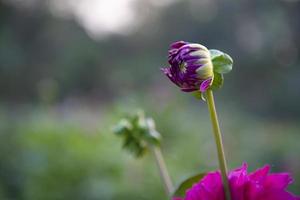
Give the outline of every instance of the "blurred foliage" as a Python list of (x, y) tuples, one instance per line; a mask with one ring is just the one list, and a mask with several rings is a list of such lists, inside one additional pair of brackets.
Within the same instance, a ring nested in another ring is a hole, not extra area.
[[(112, 125), (123, 115), (124, 109), (108, 108), (104, 110), (96, 108), (92, 110), (78, 109), (79, 105), (76, 109), (49, 109), (42, 108), (26, 111), (13, 113), (1, 108), (0, 155), (0, 198), (9, 200), (16, 199), (33, 200), (46, 199), (94, 199), (109, 200), (126, 199), (137, 200), (164, 199), (164, 193), (152, 154), (147, 154), (143, 160), (136, 160), (121, 149), (121, 140), (110, 131)], [(249, 163), (250, 171), (267, 163), (271, 164), (273, 171), (290, 171), (296, 180), (290, 189), (299, 195), (300, 179), (298, 152), (300, 151), (298, 143), (300, 138), (298, 125), (254, 118), (238, 112), (233, 109), (220, 110), (227, 154), (230, 168), (235, 168), (245, 161)], [(154, 116), (158, 123), (158, 129), (162, 132), (165, 139), (162, 145), (165, 157), (174, 181), (178, 183), (193, 174), (217, 169), (217, 159), (208, 119), (204, 103), (199, 107), (189, 107), (187, 102), (182, 102), (183, 108), (177, 108), (171, 101), (169, 106), (161, 108), (155, 108), (149, 111), (149, 115)], [(141, 101), (136, 104), (149, 108), (153, 107), (152, 103)]]
[(113, 131), (116, 135), (121, 136), (123, 140), (123, 148), (130, 151), (132, 153), (137, 157), (141, 157), (148, 151), (151, 146), (159, 146), (161, 141), (161, 135), (157, 131), (155, 127), (155, 123), (153, 119), (145, 116), (144, 111), (140, 110), (134, 113), (128, 114), (119, 121), (119, 123), (114, 126)]
[(46, 97), (41, 91), (47, 82), (52, 82), (52, 101), (56, 102), (71, 97), (97, 98), (105, 101), (139, 91), (142, 96), (146, 90), (159, 82), (169, 87), (170, 83), (159, 72), (159, 68), (167, 64), (166, 60), (168, 44), (177, 40), (183, 40), (202, 43), (208, 47), (226, 51), (232, 56), (235, 63), (235, 68), (231, 74), (226, 77), (225, 100), (233, 96), (237, 97), (236, 102), (242, 109), (265, 116), (279, 118), (300, 119), (300, 108), (298, 104), (300, 94), (296, 86), (299, 85), (300, 40), (298, 36), (300, 32), (300, 26), (298, 22), (300, 5), (299, 1), (280, 0), (276, 1), (269, 0), (237, 1), (232, 0), (218, 1), (197, 0), (179, 1), (164, 7), (156, 7), (146, 0), (136, 1), (136, 11), (143, 21), (130, 35), (111, 35), (98, 41), (92, 40), (72, 18), (60, 18), (52, 15), (47, 8), (47, 1), (39, 0), (35, 1), (38, 6), (30, 7), (23, 7), (19, 3), (12, 4), (13, 0), (7, 0), (0, 3), (0, 97), (2, 101), (13, 102), (29, 102), (42, 100)]
[(110, 125), (115, 124), (124, 113), (141, 107), (156, 120), (157, 126), (164, 138), (162, 145), (167, 164), (175, 181), (179, 182), (190, 175), (216, 169), (217, 163), (205, 104), (183, 95), (160, 73), (159, 68), (167, 64), (167, 51), (169, 43), (179, 40), (204, 43), (207, 47), (219, 49), (226, 52), (234, 58), (234, 69), (226, 78), (224, 87), (216, 93), (218, 107), (222, 108), (219, 112), (230, 168), (235, 168), (245, 161), (249, 163), (250, 171), (267, 163), (271, 163), (273, 171), (290, 171), (295, 178), (295, 183), (290, 189), (300, 195), (299, 129), (300, 109), (299, 103), (300, 45), (299, 0), (255, 0), (249, 1), (219, 0), (197, 0), (177, 1), (165, 7), (158, 7), (146, 0), (136, 1), (135, 8), (138, 15), (143, 21), (129, 34), (115, 34), (94, 41), (73, 18), (62, 18), (51, 13), (47, 5), (50, 0), (35, 0), (35, 7), (22, 7), (21, 1), (3, 0), (0, 4), (0, 200), (40, 200), (85, 199), (118, 200), (122, 199), (139, 200), (163, 199), (164, 194), (156, 168), (150, 155), (141, 160), (136, 160), (122, 151), (120, 141), (111, 132)]

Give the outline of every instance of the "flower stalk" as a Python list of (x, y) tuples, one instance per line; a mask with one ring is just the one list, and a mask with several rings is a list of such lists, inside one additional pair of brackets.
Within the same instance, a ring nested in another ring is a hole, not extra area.
[(162, 153), (160, 148), (155, 146), (152, 146), (151, 149), (155, 158), (156, 163), (158, 167), (161, 179), (164, 185), (165, 190), (167, 194), (170, 198), (172, 197), (173, 187), (173, 185), (170, 177), (164, 160), (163, 157)]
[(143, 111), (139, 111), (127, 116), (120, 120), (120, 121), (113, 129), (114, 133), (118, 135), (123, 137), (123, 147), (129, 151), (137, 158), (141, 158), (147, 151), (152, 151), (159, 171), (160, 176), (166, 192), (167, 196), (171, 198), (173, 191), (173, 185), (170, 177), (160, 148), (161, 140), (162, 139), (160, 133), (156, 130), (155, 123), (153, 119), (145, 116)]
[(220, 170), (221, 171), (223, 186), (224, 184), (224, 189), (226, 200), (231, 200), (231, 197), (229, 185), (227, 174), (227, 167), (224, 149), (222, 141), (222, 137), (221, 132), (219, 125), (214, 99), (213, 93), (211, 89), (206, 90), (206, 98), (210, 115), (213, 131), (214, 136), (216, 144), (218, 157)]

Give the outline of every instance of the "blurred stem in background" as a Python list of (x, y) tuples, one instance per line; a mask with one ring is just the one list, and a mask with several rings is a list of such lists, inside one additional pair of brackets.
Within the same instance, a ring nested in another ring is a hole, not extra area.
[(114, 127), (114, 132), (123, 138), (123, 148), (129, 151), (137, 158), (142, 157), (146, 152), (150, 150), (153, 154), (158, 167), (162, 182), (163, 182), (167, 196), (170, 198), (172, 197), (173, 189), (173, 185), (166, 166), (161, 150), (160, 146), (161, 142), (161, 137), (160, 133), (155, 129), (155, 123), (153, 119), (145, 116), (143, 111), (139, 111), (135, 113), (127, 116), (121, 119), (119, 123)]
[(163, 157), (161, 150), (159, 147), (152, 146), (151, 149), (154, 155), (157, 165), (158, 166), (161, 178), (164, 185), (165, 190), (167, 194), (171, 199), (172, 196), (172, 192), (174, 191), (172, 182), (170, 177), (164, 160)]
[(208, 89), (206, 93), (207, 94), (207, 98), (206, 98), (210, 115), (215, 140), (216, 144), (218, 157), (220, 170), (221, 170), (222, 180), (223, 182), (226, 199), (227, 200), (231, 200), (231, 197), (229, 185), (227, 175), (227, 167), (224, 149), (222, 141), (222, 137), (221, 132), (219, 125), (214, 99), (213, 93), (211, 89)]

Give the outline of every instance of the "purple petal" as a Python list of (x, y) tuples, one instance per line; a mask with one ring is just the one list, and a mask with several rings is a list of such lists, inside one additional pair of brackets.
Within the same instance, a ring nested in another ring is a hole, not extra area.
[(170, 49), (179, 49), (180, 47), (185, 45), (188, 44), (187, 42), (183, 41), (179, 41), (175, 42), (170, 45)]
[(208, 79), (206, 80), (205, 80), (201, 83), (200, 88), (200, 90), (201, 92), (205, 92), (210, 86), (212, 79)]

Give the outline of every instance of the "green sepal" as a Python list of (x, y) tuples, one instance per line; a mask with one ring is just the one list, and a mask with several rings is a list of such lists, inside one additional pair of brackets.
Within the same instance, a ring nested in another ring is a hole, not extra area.
[(193, 185), (194, 184), (200, 181), (207, 173), (201, 173), (190, 177), (185, 180), (180, 184), (176, 187), (173, 193), (172, 197), (184, 197), (187, 189), (191, 188)]
[(206, 101), (205, 97), (203, 93), (199, 91), (196, 91), (192, 92), (192, 94), (195, 98), (200, 99), (204, 101)]
[(213, 90), (220, 89), (223, 85), (224, 81), (224, 77), (223, 74), (222, 74), (215, 72), (214, 73), (214, 77), (212, 85), (209, 87)]
[(213, 71), (222, 74), (227, 73), (231, 71), (232, 69), (233, 63), (233, 59), (227, 54), (221, 51), (213, 49), (210, 49), (211, 60), (213, 65)]

